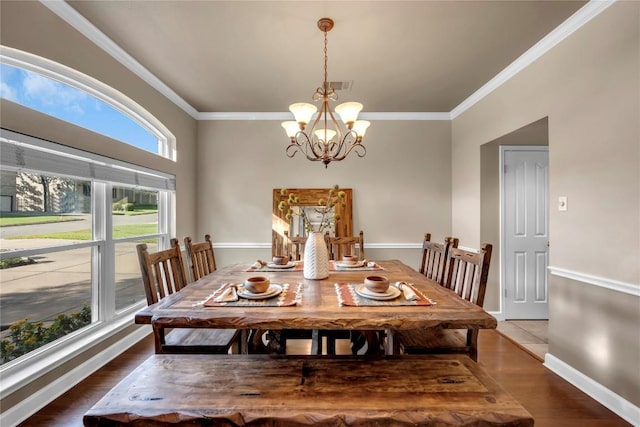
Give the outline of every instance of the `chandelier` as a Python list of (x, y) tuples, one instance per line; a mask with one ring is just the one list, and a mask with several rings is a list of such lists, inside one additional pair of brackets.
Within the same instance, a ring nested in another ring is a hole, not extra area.
[(363, 138), (370, 122), (356, 119), (363, 106), (360, 102), (346, 102), (335, 107), (335, 112), (343, 122), (343, 126), (338, 122), (329, 105), (329, 101), (337, 101), (337, 94), (328, 81), (327, 62), (327, 34), (334, 26), (333, 20), (329, 18), (322, 18), (317, 22), (318, 27), (324, 34), (324, 81), (322, 87), (317, 88), (312, 98), (316, 102), (321, 101), (320, 110), (310, 128), (307, 126), (318, 109), (315, 105), (307, 103), (295, 103), (289, 106), (289, 110), (294, 114), (295, 121), (285, 121), (282, 125), (290, 139), (290, 143), (286, 149), (287, 156), (292, 157), (300, 150), (310, 161), (322, 161), (326, 168), (331, 161), (341, 161), (353, 150), (361, 157), (365, 157), (366, 149), (362, 143)]

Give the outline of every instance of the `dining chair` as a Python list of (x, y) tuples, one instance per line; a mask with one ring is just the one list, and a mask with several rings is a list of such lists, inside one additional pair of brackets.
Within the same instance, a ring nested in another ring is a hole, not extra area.
[(327, 236), (326, 239), (328, 247), (329, 257), (330, 260), (341, 260), (343, 255), (356, 255), (359, 260), (364, 260), (364, 244), (363, 231), (361, 230), (357, 236)]
[(216, 264), (214, 252), (210, 234), (205, 234), (205, 242), (193, 243), (192, 238), (188, 236), (184, 238), (184, 240), (186, 251), (191, 261), (191, 268), (193, 280), (198, 280), (216, 270)]
[[(174, 238), (171, 242), (170, 248), (149, 254), (147, 245), (143, 243), (136, 246), (147, 302), (150, 305), (157, 303), (168, 295), (178, 292), (188, 285), (186, 277), (182, 255), (178, 240)], [(199, 329), (189, 328), (165, 330), (154, 325), (153, 330), (156, 353), (202, 353), (225, 354), (232, 350), (237, 351), (239, 332), (235, 330), (219, 329)]]
[[(484, 243), (479, 252), (465, 250), (458, 248), (451, 248), (447, 256), (447, 266), (443, 285), (462, 298), (482, 307), (486, 290), (488, 273), (490, 265), (492, 250), (492, 244)], [(452, 353), (467, 354), (475, 361), (477, 361), (477, 352), (478, 328), (471, 328), (460, 330), (435, 327), (423, 330), (394, 331), (395, 340), (398, 344), (400, 352), (406, 354), (429, 354)]]
[(286, 246), (286, 255), (288, 255), (291, 260), (302, 260), (304, 257), (304, 248), (307, 240), (307, 236), (289, 236), (288, 231), (284, 231)]
[(432, 242), (430, 233), (426, 233), (424, 238), (422, 252), (422, 258), (419, 272), (424, 275), (429, 279), (433, 280), (442, 285), (444, 279), (448, 257), (447, 256), (451, 248), (457, 248), (459, 240), (458, 238), (446, 237), (444, 243)]

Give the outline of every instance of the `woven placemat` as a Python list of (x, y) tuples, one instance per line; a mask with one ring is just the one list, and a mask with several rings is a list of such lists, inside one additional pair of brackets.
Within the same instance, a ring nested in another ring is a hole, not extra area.
[(283, 289), (280, 294), (271, 298), (256, 300), (250, 300), (239, 297), (237, 301), (217, 302), (213, 300), (220, 295), (230, 286), (238, 284), (229, 283), (225, 283), (205, 300), (195, 306), (214, 307), (224, 306), (227, 307), (275, 307), (294, 306), (302, 303), (302, 297), (303, 283), (291, 285), (287, 283), (283, 284), (279, 284)]
[(332, 271), (344, 272), (351, 271), (381, 271), (385, 269), (376, 263), (372, 266), (365, 265), (360, 267), (342, 267), (337, 265), (335, 261), (329, 261), (329, 270)]
[(356, 293), (355, 288), (362, 283), (335, 283), (335, 287), (340, 307), (341, 306), (427, 306), (434, 305), (435, 302), (423, 294), (414, 287), (409, 285), (402, 285), (405, 286), (410, 286), (419, 298), (418, 300), (409, 301), (405, 299), (402, 293), (397, 298), (390, 300), (375, 300), (364, 297)]
[(290, 268), (278, 268), (270, 267), (267, 265), (260, 267), (256, 267), (252, 265), (244, 271), (249, 272), (291, 272), (295, 271), (298, 272), (303, 271), (303, 262), (297, 262), (294, 266)]

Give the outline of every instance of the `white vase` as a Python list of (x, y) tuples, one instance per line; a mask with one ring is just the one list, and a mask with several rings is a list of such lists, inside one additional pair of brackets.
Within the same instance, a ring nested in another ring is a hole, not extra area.
[(315, 231), (310, 233), (305, 244), (304, 255), (303, 275), (305, 279), (326, 279), (329, 275), (329, 267), (328, 252), (325, 240), (322, 232)]

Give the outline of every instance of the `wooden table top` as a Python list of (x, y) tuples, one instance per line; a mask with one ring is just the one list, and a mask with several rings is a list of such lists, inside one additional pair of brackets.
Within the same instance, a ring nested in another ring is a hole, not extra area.
[[(439, 285), (397, 260), (377, 262), (384, 271), (331, 271), (328, 279), (320, 280), (308, 280), (303, 278), (302, 271), (262, 272), (247, 272), (248, 264), (238, 264), (224, 267), (137, 313), (134, 322), (141, 324), (155, 324), (161, 327), (199, 327), (245, 329), (312, 329), (343, 330), (347, 329), (374, 330), (392, 329), (403, 330), (442, 326), (452, 328), (478, 327), (483, 328), (496, 328), (497, 320), (477, 306), (461, 298), (453, 292)], [(294, 306), (282, 307), (265, 306), (237, 307), (223, 306), (211, 307), (193, 306), (205, 299), (224, 284), (229, 282), (242, 283), (246, 278), (257, 275), (268, 276), (272, 283), (288, 283), (292, 286), (302, 283), (302, 302)], [(404, 281), (414, 284), (415, 288), (437, 303), (429, 306), (340, 306), (335, 288), (335, 283), (362, 283), (365, 277), (370, 275), (382, 275), (388, 277), (391, 282)]]
[(254, 355), (250, 356), (172, 355), (153, 355), (93, 406), (84, 416), (84, 426), (146, 425), (233, 426), (405, 426), (533, 426), (533, 419), (529, 413), (468, 357), (463, 355), (411, 356), (388, 358), (325, 358)]

